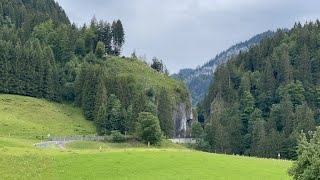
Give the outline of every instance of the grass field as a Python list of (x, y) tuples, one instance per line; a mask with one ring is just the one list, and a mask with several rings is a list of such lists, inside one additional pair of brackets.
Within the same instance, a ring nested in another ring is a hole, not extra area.
[[(15, 140), (9, 143), (9, 147), (6, 147), (1, 139), (2, 145), (0, 148), (0, 173), (3, 179), (242, 179), (246, 180), (265, 179), (269, 180), (272, 179), (278, 180), (285, 179), (289, 179), (286, 172), (292, 162), (275, 160), (223, 155), (200, 152), (181, 149), (132, 148), (128, 149), (124, 148), (116, 148), (97, 150), (91, 149), (100, 143), (83, 145), (88, 147), (81, 150), (72, 150), (62, 151), (55, 149), (37, 149), (29, 145), (24, 141), (20, 142)], [(15, 143), (18, 147), (13, 147)]]
[(63, 179), (184, 179), (237, 179), (254, 180), (273, 179), (277, 180), (288, 179), (287, 170), (291, 165), (291, 161), (284, 161), (223, 155), (193, 151), (184, 147), (165, 140), (159, 145), (149, 148), (145, 145), (137, 142), (115, 143), (92, 142), (86, 141), (76, 141), (68, 143), (64, 146), (71, 150), (60, 150), (54, 147), (47, 149), (43, 149), (35, 148), (32, 144), (41, 140), (34, 138), (48, 133), (60, 136), (72, 136), (90, 134), (94, 134), (95, 130), (93, 124), (83, 118), (80, 110), (69, 105), (62, 105), (32, 98), (26, 97), (7, 95), (0, 95), (0, 179), (44, 179), (48, 180)]
[[(269, 160), (221, 155), (199, 152), (188, 151), (158, 150), (132, 150), (130, 151), (98, 152), (74, 153), (56, 155), (56, 160), (53, 164), (61, 177), (67, 177), (71, 179), (159, 179), (242, 179), (246, 180), (267, 179), (287, 179), (286, 170), (291, 163), (284, 161)], [(61, 167), (67, 167), (67, 171)]]
[(84, 116), (82, 115), (81, 110), (70, 105), (54, 103), (34, 98), (21, 96), (9, 95), (2, 95), (0, 97), (0, 137), (7, 137), (9, 136), (21, 138), (39, 138), (43, 136), (46, 138), (48, 134), (58, 137), (61, 136), (75, 136), (95, 134), (95, 128), (92, 122), (85, 120)]
[[(132, 142), (115, 143), (105, 142), (83, 141), (74, 141), (69, 143), (65, 144), (65, 147), (69, 149), (78, 150), (97, 150), (101, 148), (101, 149), (105, 150), (124, 149), (143, 149), (147, 148), (147, 145), (139, 142), (134, 141)], [(162, 140), (161, 143), (155, 146), (150, 147), (147, 149), (186, 149), (186, 148), (180, 145), (172, 143), (171, 141), (167, 140)]]

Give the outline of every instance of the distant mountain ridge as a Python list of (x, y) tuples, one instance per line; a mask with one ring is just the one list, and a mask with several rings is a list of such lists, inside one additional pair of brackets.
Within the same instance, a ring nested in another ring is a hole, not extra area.
[(195, 69), (188, 68), (182, 69), (177, 73), (172, 75), (172, 77), (178, 80), (183, 80), (187, 85), (192, 95), (192, 105), (195, 106), (198, 102), (202, 100), (207, 92), (213, 78), (214, 70), (215, 72), (216, 67), (228, 61), (232, 57), (236, 55), (241, 51), (243, 52), (247, 50), (254, 45), (258, 44), (262, 39), (266, 37), (270, 37), (274, 36), (275, 32), (270, 30), (254, 36), (248, 40), (237, 44), (232, 46), (227, 50), (220, 53), (214, 58), (209, 61), (200, 67), (200, 66)]

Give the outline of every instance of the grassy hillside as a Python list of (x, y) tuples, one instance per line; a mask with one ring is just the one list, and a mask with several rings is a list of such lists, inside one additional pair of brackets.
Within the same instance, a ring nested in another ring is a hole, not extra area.
[(189, 105), (192, 102), (189, 102), (189, 95), (188, 91), (186, 87), (183, 83), (173, 79), (165, 75), (158, 72), (151, 68), (144, 62), (140, 61), (136, 59), (128, 58), (112, 57), (108, 57), (105, 62), (109, 72), (114, 74), (118, 76), (131, 76), (135, 79), (139, 86), (143, 87), (144, 89), (148, 89), (152, 88), (156, 91), (160, 90), (163, 86), (165, 89), (169, 90), (171, 97), (181, 102), (185, 102)]
[(85, 120), (80, 109), (79, 108), (75, 108), (71, 105), (53, 103), (46, 100), (42, 100), (34, 98), (12, 95), (0, 95), (0, 137), (6, 137), (10, 136), (13, 137), (34, 139), (43, 136), (46, 138), (48, 134), (55, 136), (71, 136), (90, 135), (95, 134), (95, 128), (92, 122)]

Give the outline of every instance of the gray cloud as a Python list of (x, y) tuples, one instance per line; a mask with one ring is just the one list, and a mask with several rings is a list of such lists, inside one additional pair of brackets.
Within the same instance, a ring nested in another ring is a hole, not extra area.
[(90, 0), (56, 0), (65, 10), (70, 19), (77, 24), (88, 23), (94, 15), (98, 19), (104, 19), (110, 22), (115, 19), (122, 19), (126, 33), (126, 43), (124, 47), (123, 55), (130, 55), (135, 48), (138, 55), (146, 55), (149, 61), (154, 56), (163, 60), (171, 72), (177, 72), (180, 68), (189, 67), (193, 68), (204, 63), (221, 51), (236, 43), (246, 40), (256, 34), (269, 30), (275, 30), (278, 28), (289, 28), (293, 26), (294, 22), (299, 21), (303, 22), (320, 18), (320, 13), (319, 9), (320, 1), (314, 0), (304, 1), (300, 0), (202, 0)]

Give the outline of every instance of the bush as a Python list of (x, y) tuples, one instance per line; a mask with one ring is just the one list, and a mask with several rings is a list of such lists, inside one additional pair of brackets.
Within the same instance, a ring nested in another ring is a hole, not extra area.
[(113, 142), (123, 142), (127, 139), (126, 138), (123, 134), (122, 135), (120, 131), (116, 130), (115, 131), (111, 131), (111, 137)]

